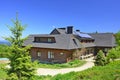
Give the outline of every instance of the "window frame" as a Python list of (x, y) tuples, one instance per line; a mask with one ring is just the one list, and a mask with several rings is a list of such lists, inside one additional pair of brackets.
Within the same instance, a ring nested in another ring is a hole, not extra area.
[(52, 51), (48, 51), (48, 59), (53, 59), (54, 57), (54, 53)]
[(52, 39), (50, 38), (49, 37), (47, 41), (49, 42), (52, 42)]
[(41, 52), (39, 51), (37, 51), (37, 57), (41, 57)]

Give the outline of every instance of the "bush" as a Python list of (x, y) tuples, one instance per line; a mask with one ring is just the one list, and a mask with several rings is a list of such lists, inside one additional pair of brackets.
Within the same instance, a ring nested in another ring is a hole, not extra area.
[(96, 62), (94, 62), (96, 66), (102, 66), (106, 65), (106, 59), (102, 50), (100, 50), (97, 54), (95, 61)]
[(71, 62), (59, 64), (51, 64), (39, 63), (38, 62), (37, 67), (44, 68), (58, 68), (56, 69), (64, 68), (68, 68), (77, 67), (82, 65), (86, 63), (85, 61), (77, 60), (78, 59), (71, 61)]
[(0, 58), (8, 58), (10, 54), (9, 53), (9, 46), (5, 45), (0, 45)]
[(7, 70), (5, 68), (6, 64), (0, 64), (0, 80), (5, 80), (7, 77)]
[(113, 61), (118, 58), (120, 58), (120, 46), (115, 47), (117, 48), (113, 48), (110, 50), (109, 51), (107, 56), (109, 62), (111, 59)]

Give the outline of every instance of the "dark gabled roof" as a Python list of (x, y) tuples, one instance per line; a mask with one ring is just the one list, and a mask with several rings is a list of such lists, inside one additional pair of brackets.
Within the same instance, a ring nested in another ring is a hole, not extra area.
[(91, 35), (95, 40), (95, 45), (99, 47), (112, 47), (116, 46), (115, 42), (115, 38), (113, 34), (114, 33), (89, 33), (89, 35)]
[[(74, 34), (67, 34), (66, 29), (67, 28), (56, 28), (49, 34), (41, 34), (29, 35), (28, 39), (24, 42), (24, 46), (28, 45), (29, 44), (33, 45), (32, 46), (32, 47), (47, 48), (63, 49), (68, 49), (66, 50), (75, 49), (76, 49), (84, 47), (92, 47), (96, 45), (93, 43), (87, 43), (83, 45), (80, 41), (85, 38), (86, 39), (87, 39), (89, 38), (85, 36), (87, 35), (88, 37), (88, 34), (84, 34), (85, 37), (81, 37), (80, 35), (76, 34), (72, 33)], [(34, 42), (34, 37), (54, 37), (55, 39), (55, 43), (38, 43)], [(92, 39), (90, 36), (89, 39)], [(82, 34), (81, 32), (80, 34)]]
[(56, 28), (49, 34), (66, 34), (66, 28)]
[[(79, 30), (76, 32), (70, 33), (72, 34), (67, 34), (66, 29), (67, 28), (56, 28), (49, 34), (37, 34), (29, 35), (28, 39), (25, 41), (23, 46), (30, 45), (32, 45), (32, 47), (46, 48), (57, 49), (64, 49), (68, 50), (72, 49), (76, 49), (84, 47), (96, 47), (94, 46), (99, 47), (112, 47), (116, 46), (115, 42), (115, 38), (113, 34), (114, 33), (84, 33), (79, 31)], [(50, 37), (55, 38), (55, 42), (54, 43), (50, 43), (34, 42), (34, 38), (36, 37)], [(81, 45), (81, 40), (92, 40), (96, 42), (92, 43), (92, 42), (90, 43), (82, 43)]]
[[(82, 47), (78, 39), (75, 38), (73, 34), (60, 34), (56, 35), (42, 34), (39, 34), (35, 35), (29, 35), (28, 39), (24, 42), (24, 46), (28, 45), (32, 45), (32, 47), (47, 48), (62, 49), (68, 49), (66, 50), (81, 48)], [(34, 37), (54, 37), (56, 41), (55, 43), (42, 43), (34, 42)]]
[(59, 28), (57, 29), (60, 34), (66, 34), (66, 28)]

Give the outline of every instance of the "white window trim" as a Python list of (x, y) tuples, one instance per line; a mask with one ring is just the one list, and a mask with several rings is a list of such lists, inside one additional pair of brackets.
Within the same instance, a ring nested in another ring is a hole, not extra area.
[(39, 57), (41, 56), (41, 52), (39, 50), (37, 53), (38, 58)]
[(50, 38), (48, 38), (48, 42), (52, 42), (52, 39)]

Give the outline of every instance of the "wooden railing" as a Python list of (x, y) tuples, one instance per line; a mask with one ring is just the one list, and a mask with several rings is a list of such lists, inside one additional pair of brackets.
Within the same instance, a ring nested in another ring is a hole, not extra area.
[(89, 58), (93, 56), (93, 54), (86, 54), (88, 55), (84, 55), (80, 56), (80, 59), (84, 59)]

